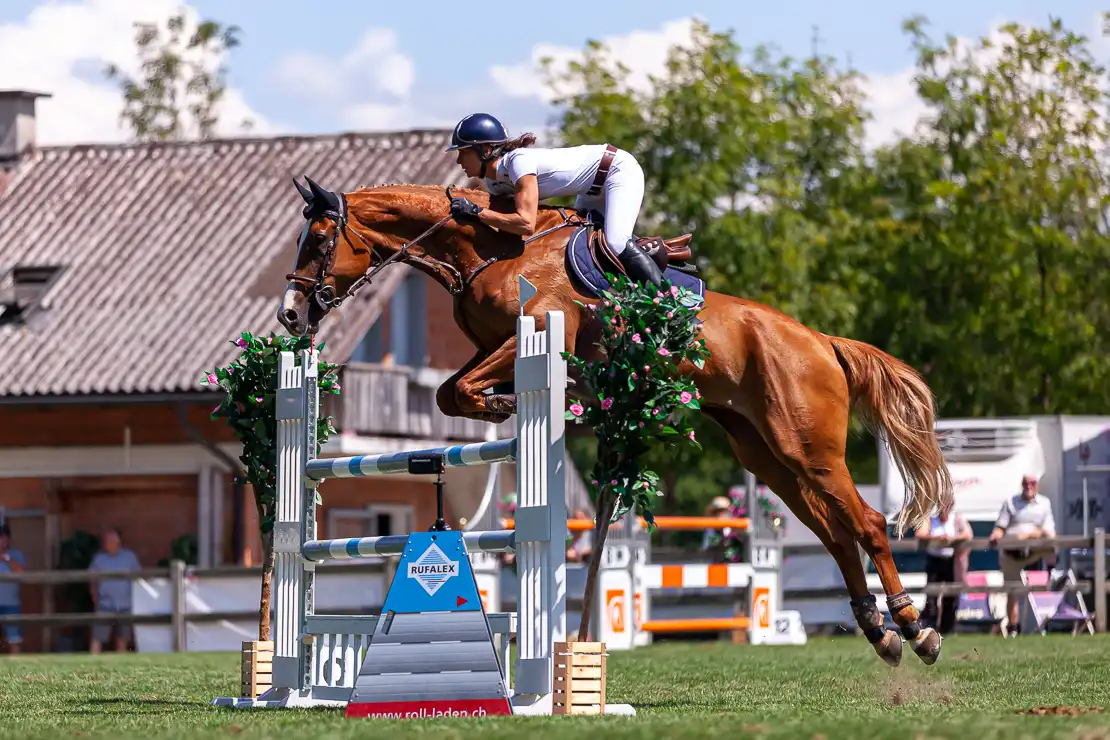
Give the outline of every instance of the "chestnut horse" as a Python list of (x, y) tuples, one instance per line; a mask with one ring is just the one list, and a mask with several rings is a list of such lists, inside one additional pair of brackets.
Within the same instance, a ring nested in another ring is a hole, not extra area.
[[(881, 658), (894, 667), (901, 661), (904, 636), (924, 663), (933, 664), (940, 655), (941, 637), (934, 629), (918, 625), (918, 613), (903, 587), (891, 555), (885, 517), (861, 499), (844, 461), (851, 405), (855, 405), (868, 426), (881, 431), (907, 484), (906, 502), (898, 518), (898, 535), (952, 502), (952, 485), (936, 439), (933, 393), (910, 366), (866, 343), (822, 334), (767, 306), (707, 290), (699, 316), (710, 357), (701, 370), (686, 363), (679, 371), (693, 376), (702, 396), (702, 410), (723, 428), (740, 463), (763, 481), (822, 542), (843, 572), (856, 622)], [(296, 263), (279, 312), (279, 320), (293, 336), (315, 331), (326, 312), (392, 262), (403, 262), (431, 276), (454, 296), (454, 320), (477, 349), (473, 357), (437, 390), (437, 404), (443, 414), (501, 422), (514, 411), (514, 395), (498, 392), (513, 380), (517, 320), (520, 310), (516, 276), (524, 275), (539, 291), (524, 309), (543, 329), (546, 311), (564, 312), (567, 351), (592, 357), (591, 313), (574, 302), (598, 300), (567, 270), (565, 256), (573, 210), (541, 207), (534, 236), (527, 239), (450, 217), (443, 187), (398, 185), (363, 188), (348, 194), (332, 193), (306, 178), (308, 187), (294, 181), (306, 204)], [(901, 632), (886, 629), (874, 596), (870, 594), (856, 543), (869, 555), (878, 570), (890, 614)], [(512, 203), (475, 189), (464, 194), (482, 207), (511, 208)]]

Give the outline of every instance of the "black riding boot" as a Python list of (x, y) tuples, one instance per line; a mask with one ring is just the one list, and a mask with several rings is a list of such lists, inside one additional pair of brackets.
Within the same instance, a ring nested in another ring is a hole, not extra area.
[(640, 248), (636, 245), (634, 240), (630, 240), (624, 250), (619, 254), (619, 258), (631, 279), (641, 282), (649, 282), (658, 287), (662, 280), (662, 273), (657, 264)]

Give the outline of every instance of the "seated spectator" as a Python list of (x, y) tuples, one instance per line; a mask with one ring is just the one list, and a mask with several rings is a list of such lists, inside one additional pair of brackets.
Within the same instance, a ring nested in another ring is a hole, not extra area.
[[(1030, 539), (1050, 539), (1056, 536), (1054, 518), (1050, 501), (1038, 492), (1039, 482), (1036, 476), (1026, 474), (1022, 480), (1022, 492), (1007, 500), (1002, 506), (994, 528), (989, 537), (993, 545), (1003, 538)], [(1004, 581), (1008, 583), (1021, 581), (1022, 570), (1042, 560), (1053, 557), (1056, 549), (1050, 545), (1039, 547), (1009, 548), (1002, 550), (999, 554)], [(1019, 595), (1007, 594), (1007, 635), (1014, 636), (1019, 633), (1018, 613)]]
[[(731, 519), (731, 500), (726, 496), (715, 496), (705, 510), (705, 516), (720, 519)], [(705, 528), (703, 536), (702, 550), (709, 550), (719, 545), (725, 534), (730, 530), (724, 529)]]
[[(132, 550), (122, 547), (120, 531), (111, 528), (102, 535), (102, 550), (95, 555), (88, 570), (93, 572), (140, 571), (141, 565)], [(132, 606), (131, 593), (132, 583), (130, 578), (100, 579), (92, 590), (94, 609), (97, 613), (126, 614), (131, 612)], [(97, 655), (101, 652), (103, 644), (115, 633), (114, 648), (117, 652), (125, 652), (133, 634), (130, 622), (121, 622), (95, 624), (92, 629), (90, 652)]]
[[(589, 559), (593, 546), (593, 530), (588, 530), (569, 532), (571, 542), (567, 549), (566, 558), (568, 562), (585, 562)], [(574, 512), (573, 519), (586, 520), (592, 520), (591, 516), (582, 508)]]
[[(967, 542), (974, 538), (970, 525), (963, 516), (954, 513), (951, 508), (945, 508), (931, 518), (929, 524), (917, 530), (914, 536), (928, 543), (926, 566), (927, 584), (940, 583), (961, 583), (966, 574), (969, 551), (964, 547), (957, 547), (959, 543)], [(954, 629), (959, 598), (958, 593), (941, 597), (928, 595), (922, 615), (923, 620), (942, 634), (948, 634)]]
[[(6, 521), (0, 524), (0, 573), (19, 573), (25, 571), (26, 561), (21, 551), (10, 548), (10, 530)], [(10, 582), (0, 582), (0, 614), (9, 615), (17, 615), (21, 613), (20, 583)], [(3, 630), (9, 654), (18, 654), (23, 641), (20, 626), (16, 624), (5, 624)]]

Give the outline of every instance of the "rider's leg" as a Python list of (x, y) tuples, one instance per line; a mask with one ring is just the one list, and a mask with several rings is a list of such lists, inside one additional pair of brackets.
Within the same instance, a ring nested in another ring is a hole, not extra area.
[(604, 209), (606, 238), (611, 249), (618, 257), (632, 279), (659, 285), (662, 277), (659, 267), (643, 250), (636, 246), (633, 236), (644, 194), (644, 175), (640, 166), (632, 156), (623, 152), (615, 159), (604, 187), (605, 201)]

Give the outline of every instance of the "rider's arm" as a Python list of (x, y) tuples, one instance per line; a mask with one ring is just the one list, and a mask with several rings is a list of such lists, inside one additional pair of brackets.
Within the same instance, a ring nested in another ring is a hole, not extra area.
[(538, 207), (538, 187), (536, 175), (531, 174), (523, 176), (517, 181), (515, 199), (516, 210), (512, 213), (500, 213), (488, 208), (483, 209), (478, 215), (479, 220), (488, 225), (497, 229), (524, 236), (530, 236), (535, 232)]

